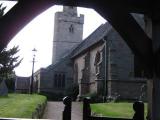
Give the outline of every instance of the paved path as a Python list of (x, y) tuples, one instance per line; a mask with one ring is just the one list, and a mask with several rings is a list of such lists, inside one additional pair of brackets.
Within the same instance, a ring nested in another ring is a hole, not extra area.
[[(62, 112), (64, 109), (64, 104), (61, 102), (47, 102), (47, 104), (43, 117), (43, 119), (47, 119), (58, 120), (62, 120)], [(72, 120), (82, 120), (82, 108), (80, 104), (82, 103), (76, 102), (72, 102)]]

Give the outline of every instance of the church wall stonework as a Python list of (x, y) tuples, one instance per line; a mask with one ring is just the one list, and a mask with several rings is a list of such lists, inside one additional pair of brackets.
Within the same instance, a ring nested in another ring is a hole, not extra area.
[[(101, 73), (96, 73), (95, 59), (96, 57), (97, 52), (100, 52), (101, 53), (103, 48), (104, 47), (101, 43), (101, 45), (94, 47), (94, 49), (91, 49), (90, 52), (90, 58), (91, 56), (90, 63), (90, 67), (91, 65), (90, 70), (90, 85), (91, 83), (90, 87), (90, 91), (93, 93), (99, 93), (100, 90), (103, 90), (102, 86), (100, 85), (103, 84), (104, 80), (105, 79), (101, 76), (100, 78), (96, 77), (99, 75), (96, 75)], [(102, 54), (101, 54), (100, 58), (101, 60), (99, 61), (102, 61), (103, 58), (101, 57), (103, 57)], [(101, 72), (100, 70), (99, 72)]]
[[(113, 29), (111, 30), (107, 36), (108, 44), (108, 79), (107, 84), (108, 92), (108, 96), (115, 96), (115, 94), (121, 95), (120, 96), (120, 98), (123, 99), (138, 99), (141, 95), (142, 93), (144, 94), (143, 99), (144, 100), (146, 100), (146, 90), (142, 92), (141, 88), (146, 85), (146, 81), (144, 78), (143, 80), (135, 78), (134, 71), (135, 70), (134, 65), (134, 56), (132, 52), (125, 42), (117, 32)], [(144, 28), (144, 23), (143, 16), (133, 14), (133, 16), (138, 22), (141, 27)], [(134, 94), (129, 94), (132, 93)]]
[(108, 60), (109, 58), (109, 63), (108, 63), (110, 67), (110, 70), (108, 70), (108, 79), (110, 80), (115, 79), (126, 80), (130, 78), (134, 77), (134, 56), (131, 51), (127, 45), (124, 41), (114, 29), (107, 35), (108, 47), (109, 51), (108, 51), (109, 56)]
[(82, 71), (84, 68), (84, 58), (85, 54), (83, 55), (82, 55), (76, 59), (74, 60), (74, 64), (77, 64), (78, 68), (78, 75), (77, 79), (78, 77), (79, 91), (79, 95), (77, 96), (83, 96), (81, 95), (85, 92), (82, 91), (85, 91), (84, 87), (83, 89), (81, 84), (82, 76)]
[(126, 81), (118, 80), (109, 80), (108, 82), (109, 86), (108, 86), (111, 91), (110, 90), (109, 96), (116, 97), (118, 97), (118, 99), (129, 100), (146, 100), (146, 81), (144, 80), (124, 80)]
[[(38, 85), (39, 92), (43, 92), (56, 93), (60, 93), (64, 94), (66, 88), (70, 86), (73, 82), (73, 68), (71, 64), (71, 62), (69, 58), (66, 58), (64, 59), (55, 65), (53, 67), (52, 65), (47, 68), (48, 69), (43, 69), (43, 72), (41, 69), (41, 72), (36, 72), (38, 73), (34, 75), (40, 75), (40, 79), (38, 84), (39, 86)], [(62, 88), (56, 88), (54, 82), (55, 84), (55, 74), (64, 74), (65, 76), (65, 86)]]
[[(95, 67), (94, 62), (95, 64), (95, 58), (96, 54), (98, 51), (102, 51), (103, 45), (99, 45), (87, 51), (87, 53), (82, 54), (84, 55), (78, 56), (78, 57), (74, 59), (74, 64), (77, 64), (78, 66), (78, 75), (79, 91), (79, 96), (82, 96), (86, 94), (92, 93), (96, 93), (99, 91), (97, 91), (99, 87), (99, 86), (103, 80), (102, 81), (98, 81), (96, 75)], [(85, 67), (85, 59), (84, 59), (87, 54), (91, 54), (87, 57), (91, 57), (89, 59), (89, 67), (90, 65), (89, 72), (89, 80), (82, 80), (83, 78), (82, 79), (83, 75), (83, 70)], [(85, 83), (87, 84), (84, 84)]]
[[(54, 66), (52, 70), (50, 70), (50, 77), (52, 74), (53, 79), (52, 79), (54, 82), (54, 75), (57, 74), (63, 73), (65, 76), (65, 87), (61, 89), (63, 90), (73, 83), (73, 68), (74, 67), (70, 66), (70, 61), (67, 57), (67, 59), (61, 62), (55, 67)], [(54, 83), (53, 81), (53, 86), (52, 86), (54, 90), (57, 88), (54, 88)]]
[[(132, 100), (139, 99), (140, 96), (142, 92), (141, 91), (142, 86), (146, 84), (144, 79), (144, 81), (139, 80), (134, 77), (134, 56), (133, 54), (127, 45), (124, 41), (114, 29), (113, 30), (112, 32), (111, 30), (107, 37), (108, 42), (108, 53), (109, 55), (108, 60), (109, 58), (108, 66), (110, 66), (108, 70), (108, 77), (107, 84), (108, 92), (108, 96), (116, 97), (118, 94), (120, 99), (128, 99)], [(146, 93), (144, 97), (143, 99), (146, 99)], [(145, 90), (144, 94), (146, 92)]]

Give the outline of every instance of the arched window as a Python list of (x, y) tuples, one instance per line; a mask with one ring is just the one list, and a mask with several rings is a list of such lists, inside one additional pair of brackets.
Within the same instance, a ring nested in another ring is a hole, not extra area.
[(69, 28), (69, 32), (72, 33), (74, 32), (74, 27), (72, 23)]
[(94, 65), (96, 65), (100, 62), (101, 56), (101, 54), (98, 50), (95, 57), (95, 60)]
[(55, 74), (54, 77), (54, 87), (57, 88), (64, 88), (65, 86), (65, 74), (61, 73), (57, 74)]
[(99, 65), (101, 61), (101, 54), (98, 50), (95, 57), (95, 62), (94, 62), (96, 75), (97, 74), (101, 71), (99, 69)]

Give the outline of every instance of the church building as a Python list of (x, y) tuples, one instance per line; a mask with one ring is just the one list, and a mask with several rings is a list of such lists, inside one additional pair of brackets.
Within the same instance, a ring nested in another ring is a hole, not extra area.
[[(94, 32), (89, 35), (86, 39), (82, 40), (83, 32), (84, 15), (77, 16), (77, 7), (72, 7), (64, 6), (62, 12), (57, 12), (55, 15), (54, 36), (53, 41), (53, 49), (52, 64), (46, 68), (42, 68), (35, 72), (34, 75), (35, 90), (41, 93), (45, 92), (51, 94), (64, 94), (67, 88), (75, 84), (77, 84), (79, 88), (79, 92), (78, 99), (85, 95), (93, 93), (103, 96), (113, 96), (118, 95), (122, 99), (137, 99), (143, 95), (141, 95), (143, 86), (146, 85), (146, 81), (142, 77), (143, 70), (137, 62), (135, 62), (136, 58), (131, 51), (127, 45), (120, 36), (111, 25), (107, 22), (98, 27)], [(144, 22), (141, 16), (138, 16), (134, 18), (140, 20), (140, 24), (143, 28)], [(139, 76), (135, 76), (138, 72)]]
[(43, 68), (34, 73), (35, 83), (37, 83), (37, 86), (38, 92), (47, 92), (52, 94), (53, 93), (60, 93), (58, 94), (64, 93), (65, 89), (69, 87), (73, 82), (73, 71), (72, 62), (70, 58), (70, 54), (74, 48), (75, 47), (82, 42), (83, 31), (84, 15), (82, 15), (78, 16), (77, 12), (77, 8), (75, 7), (64, 6), (62, 12), (57, 12), (55, 15), (54, 33), (53, 44), (53, 49), (52, 64), (47, 67), (48, 68)]

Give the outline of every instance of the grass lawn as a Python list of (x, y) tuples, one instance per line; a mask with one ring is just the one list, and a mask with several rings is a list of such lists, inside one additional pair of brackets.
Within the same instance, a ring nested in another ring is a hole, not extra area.
[(45, 102), (46, 98), (45, 96), (35, 94), (31, 95), (27, 94), (9, 94), (8, 96), (4, 97), (0, 97), (0, 117), (15, 118), (31, 118), (32, 116), (32, 112), (36, 110), (35, 109), (39, 103), (40, 104), (41, 104)]
[[(132, 118), (134, 113), (133, 109), (132, 105), (133, 107), (133, 103), (99, 103), (97, 104), (91, 104), (91, 106), (92, 112), (103, 116), (116, 117), (128, 118)], [(147, 104), (145, 104), (145, 117), (147, 113)]]

